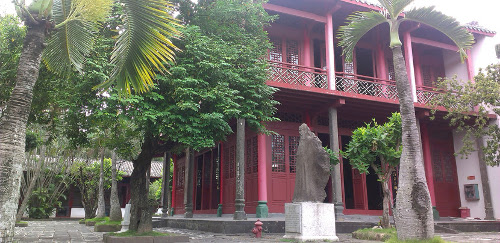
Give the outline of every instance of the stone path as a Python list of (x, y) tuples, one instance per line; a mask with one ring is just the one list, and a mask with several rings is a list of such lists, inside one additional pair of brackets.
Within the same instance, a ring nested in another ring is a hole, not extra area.
[[(93, 227), (83, 225), (78, 223), (78, 221), (68, 220), (51, 220), (47, 221), (29, 221), (29, 227), (16, 227), (14, 242), (102, 242), (102, 237), (103, 233), (93, 231)], [(245, 234), (231, 235), (213, 234), (215, 233), (169, 228), (159, 228), (154, 231), (166, 232), (190, 236), (190, 242), (215, 242), (219, 243), (242, 242), (287, 242), (282, 238), (283, 234), (264, 234), (262, 239), (255, 239), (251, 233)], [(445, 241), (454, 242), (500, 242), (500, 232), (487, 232), (485, 233), (471, 233), (449, 234), (436, 234), (442, 237)], [(377, 241), (365, 241), (353, 239), (349, 234), (338, 234), (340, 242), (354, 242), (373, 243)]]

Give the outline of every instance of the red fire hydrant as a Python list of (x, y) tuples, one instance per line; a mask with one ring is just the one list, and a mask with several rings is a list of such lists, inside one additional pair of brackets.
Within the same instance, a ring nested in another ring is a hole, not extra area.
[(263, 223), (262, 223), (259, 218), (254, 224), (256, 226), (252, 229), (252, 233), (256, 234), (255, 235), (255, 238), (261, 238), (262, 231), (262, 227)]

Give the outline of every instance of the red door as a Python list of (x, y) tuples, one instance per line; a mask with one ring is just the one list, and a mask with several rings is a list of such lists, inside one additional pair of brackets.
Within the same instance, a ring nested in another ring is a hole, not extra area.
[(354, 201), (354, 209), (362, 209), (367, 210), (368, 208), (367, 202), (366, 183), (365, 174), (360, 174), (358, 170), (356, 169), (352, 169), (352, 174), (353, 176), (352, 181), (353, 185)]
[(441, 217), (442, 216), (446, 216), (459, 217), (460, 200), (456, 165), (453, 144), (453, 139), (450, 132), (445, 133), (441, 132), (433, 133), (434, 134), (431, 138), (431, 152), (433, 168), (434, 184), (436, 199), (436, 207)]

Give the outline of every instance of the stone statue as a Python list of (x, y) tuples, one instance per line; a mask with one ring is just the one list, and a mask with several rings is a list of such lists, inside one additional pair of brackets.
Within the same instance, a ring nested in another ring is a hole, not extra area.
[(322, 146), (322, 143), (316, 135), (312, 132), (310, 130), (306, 124), (302, 124), (299, 128), (300, 138), (297, 154), (296, 169), (296, 174), (294, 194), (292, 202), (323, 202), (326, 196), (325, 187), (328, 181), (330, 173), (330, 169), (329, 156)]

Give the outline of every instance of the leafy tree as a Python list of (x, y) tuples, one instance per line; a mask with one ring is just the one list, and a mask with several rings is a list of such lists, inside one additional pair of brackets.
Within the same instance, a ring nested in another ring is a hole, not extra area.
[[(13, 236), (15, 214), (19, 197), (19, 183), (22, 169), (19, 161), (24, 161), (24, 146), (26, 125), (32, 100), (33, 88), (38, 77), (42, 55), (49, 69), (59, 73), (70, 73), (73, 67), (81, 71), (85, 57), (92, 48), (96, 26), (108, 16), (112, 4), (112, 0), (36, 0), (26, 7), (24, 0), (15, 0), (16, 9), (27, 27), (27, 31), (22, 52), (19, 61), (15, 86), (0, 121), (0, 238), (4, 241), (11, 241)], [(171, 44), (170, 38), (177, 34), (176, 25), (169, 12), (169, 3), (163, 0), (154, 0), (138, 1), (122, 0), (124, 24), (112, 55), (111, 61), (114, 65), (108, 85), (116, 80), (120, 90), (128, 92), (134, 91), (141, 92), (148, 90), (153, 84), (154, 70), (164, 71), (168, 63), (173, 61), (173, 51), (176, 47)], [(45, 45), (46, 36), (50, 32), (51, 36)]]
[(0, 16), (0, 117), (1, 117), (6, 103), (14, 86), (17, 67), (22, 47), (22, 43), (26, 32), (25, 27), (21, 26), (21, 22), (17, 17), (10, 15)]
[(390, 228), (389, 214), (390, 202), (390, 187), (389, 185), (392, 173), (399, 164), (402, 150), (401, 145), (401, 118), (399, 113), (393, 113), (387, 122), (380, 126), (375, 120), (364, 127), (360, 127), (353, 131), (352, 139), (347, 146), (347, 148), (342, 154), (349, 159), (350, 164), (361, 173), (369, 174), (369, 166), (377, 173), (378, 179), (381, 183), (383, 188), (383, 211), (382, 228)]
[(434, 236), (434, 228), (431, 202), (424, 171), (421, 144), (415, 114), (411, 90), (401, 49), (402, 44), (399, 35), (399, 28), (402, 22), (409, 21), (425, 24), (445, 34), (456, 44), (462, 58), (466, 57), (465, 49), (470, 48), (474, 40), (473, 36), (454, 19), (434, 10), (434, 7), (428, 7), (412, 9), (403, 13), (404, 8), (408, 6), (414, 0), (378, 0), (384, 11), (356, 12), (349, 16), (347, 25), (339, 27), (338, 36), (340, 40), (339, 45), (343, 47), (343, 53), (348, 61), (352, 60), (353, 51), (358, 41), (368, 32), (376, 26), (387, 23), (390, 29), (390, 41), (389, 46), (392, 50), (395, 69), (395, 75), (399, 100), (402, 123), (402, 153), (400, 161), (399, 182), (399, 188), (397, 196), (397, 206), (394, 213), (398, 236), (400, 240), (413, 239), (428, 239)]

